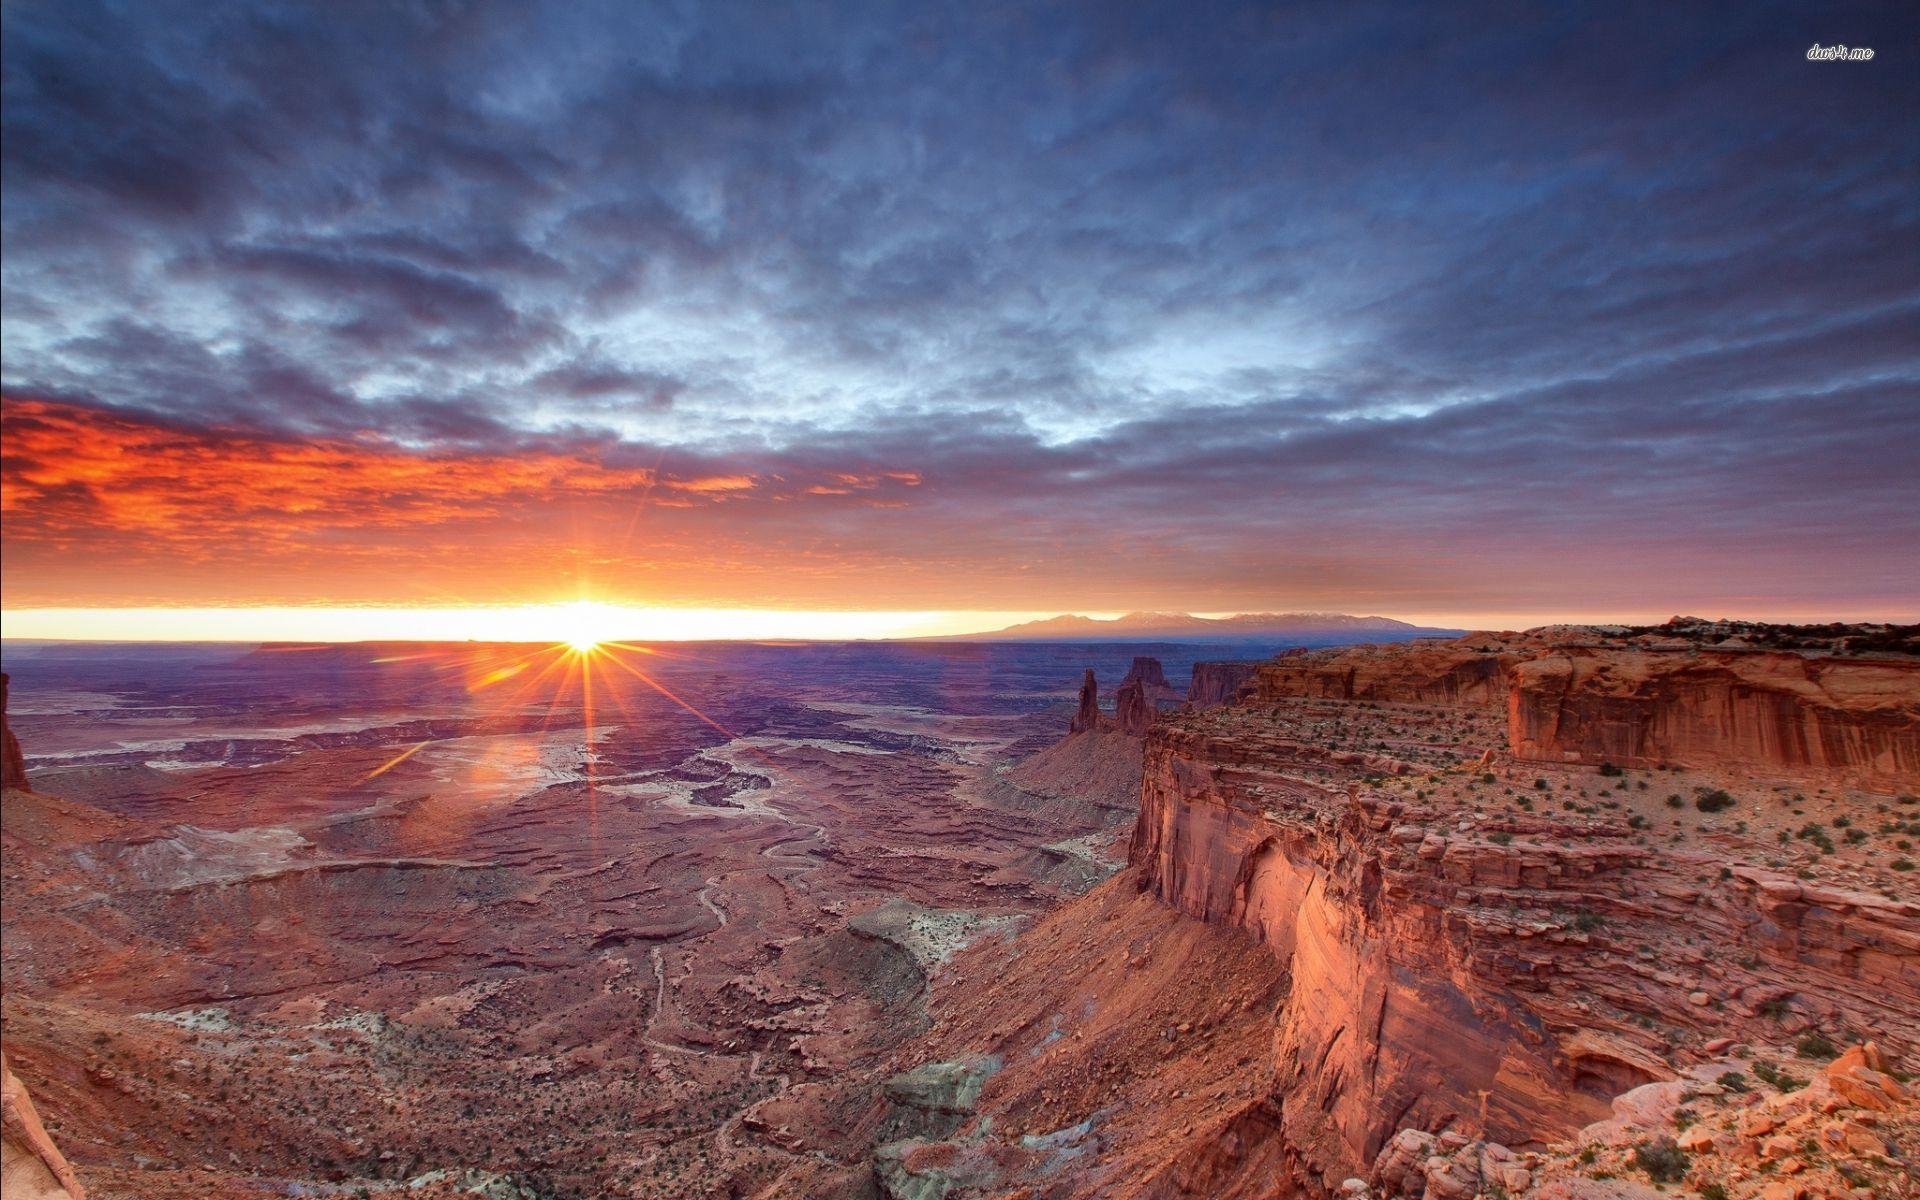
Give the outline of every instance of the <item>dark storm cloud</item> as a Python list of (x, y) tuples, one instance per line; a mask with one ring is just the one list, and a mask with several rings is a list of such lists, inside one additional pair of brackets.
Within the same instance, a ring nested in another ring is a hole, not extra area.
[[(1208, 555), (1265, 558), (1269, 591), (1287, 582), (1285, 561), (1337, 539), (1507, 557), (1546, 545), (1612, 565), (1646, 554), (1774, 544), (1910, 601), (1920, 589), (1913, 479), (1920, 470), (1920, 171), (1912, 15), (1895, 6), (1193, 6), (944, 6), (100, 5), (22, 2), (4, 10), (7, 389), (150, 419), (285, 437), (385, 438), (424, 454), (591, 447), (598, 460), (760, 481), (728, 498), (814, 497), (731, 520), (908, 555), (937, 541), (988, 573), (1046, 545), (1114, 546), (1112, 529), (1186, 548), (1192, 605), (1208, 607)], [(1877, 47), (1873, 63), (1807, 63), (1813, 41)], [(848, 485), (892, 471), (920, 481), (899, 495)], [(1881, 552), (1841, 556), (1871, 523)]]

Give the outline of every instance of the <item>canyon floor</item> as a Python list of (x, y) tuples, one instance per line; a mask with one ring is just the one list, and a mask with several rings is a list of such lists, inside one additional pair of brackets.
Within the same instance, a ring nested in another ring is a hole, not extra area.
[(5, 827), (5, 1038), (10, 1067), (28, 1083), (50, 1132), (96, 1197), (462, 1192), (553, 1197), (870, 1194), (872, 1136), (888, 1054), (926, 1028), (928, 979), (964, 943), (1008, 935), (1119, 865), (1138, 767), (1087, 762), (1012, 778), (1007, 768), (1058, 740), (1079, 670), (1091, 662), (1117, 679), (1130, 647), (666, 647), (579, 656), (555, 647), (265, 648), (9, 648), (12, 730), (28, 749), (33, 792), (8, 791)]

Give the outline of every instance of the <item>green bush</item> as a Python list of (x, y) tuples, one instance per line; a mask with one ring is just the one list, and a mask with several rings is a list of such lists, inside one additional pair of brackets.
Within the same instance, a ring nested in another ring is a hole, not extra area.
[(1714, 789), (1698, 796), (1695, 801), (1695, 808), (1704, 813), (1714, 813), (1733, 807), (1736, 803), (1735, 798), (1723, 789)]
[(1805, 1082), (1785, 1074), (1767, 1062), (1756, 1062), (1753, 1067), (1754, 1074), (1763, 1081), (1783, 1092), (1793, 1092), (1805, 1086)]
[(1802, 1057), (1828, 1059), (1835, 1057), (1839, 1051), (1832, 1041), (1819, 1031), (1812, 1031), (1803, 1035), (1796, 1044), (1796, 1050)]
[(1636, 1148), (1634, 1154), (1635, 1165), (1647, 1174), (1651, 1180), (1658, 1183), (1679, 1182), (1684, 1179), (1689, 1165), (1689, 1159), (1686, 1153), (1679, 1148), (1672, 1139), (1662, 1138), (1642, 1144)]

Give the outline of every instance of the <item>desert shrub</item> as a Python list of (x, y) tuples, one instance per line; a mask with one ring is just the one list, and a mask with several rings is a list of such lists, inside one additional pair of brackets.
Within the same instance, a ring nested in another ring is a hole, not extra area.
[(1603, 762), (1598, 769), (1598, 775), (1605, 777), (1618, 777), (1624, 775), (1624, 770), (1618, 766), (1609, 762)]
[(1754, 1063), (1753, 1070), (1756, 1077), (1783, 1092), (1793, 1092), (1805, 1086), (1805, 1082), (1785, 1074), (1771, 1064), (1762, 1061)]
[(1802, 1036), (1796, 1044), (1796, 1050), (1802, 1057), (1828, 1059), (1835, 1057), (1838, 1053), (1838, 1049), (1830, 1039), (1818, 1031), (1810, 1031)]
[(1665, 803), (1668, 807), (1674, 809), (1678, 809), (1682, 808), (1684, 802), (1682, 796), (1677, 793), (1667, 795)]
[(1723, 789), (1715, 789), (1699, 795), (1695, 801), (1695, 808), (1704, 813), (1714, 813), (1733, 807), (1737, 801)]
[(1655, 1182), (1678, 1182), (1684, 1179), (1689, 1165), (1689, 1157), (1670, 1138), (1659, 1138), (1636, 1147), (1634, 1154), (1635, 1165), (1644, 1172)]
[(1591, 932), (1601, 927), (1606, 923), (1605, 918), (1590, 910), (1583, 909), (1576, 914), (1573, 922), (1576, 929), (1585, 932)]
[(1502, 831), (1500, 832), (1495, 832), (1489, 835), (1489, 840), (1498, 845), (1508, 845), (1512, 840), (1512, 834)]

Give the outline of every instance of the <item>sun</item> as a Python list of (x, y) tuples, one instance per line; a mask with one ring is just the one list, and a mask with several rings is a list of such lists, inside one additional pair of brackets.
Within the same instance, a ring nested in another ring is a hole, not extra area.
[(612, 626), (617, 617), (615, 611), (604, 605), (589, 600), (554, 606), (551, 610), (555, 638), (575, 655), (585, 656), (597, 653), (616, 633)]

